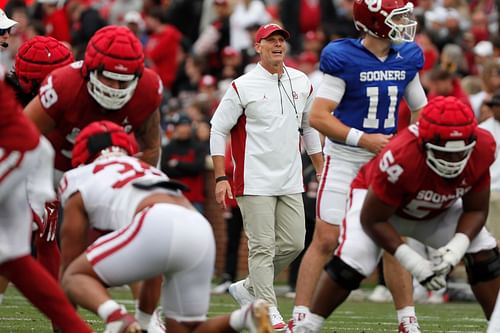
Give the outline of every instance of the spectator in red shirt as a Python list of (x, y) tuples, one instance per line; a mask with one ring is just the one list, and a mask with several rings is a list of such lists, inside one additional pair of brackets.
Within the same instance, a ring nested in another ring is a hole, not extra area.
[(435, 97), (440, 96), (453, 96), (455, 97), (465, 104), (470, 107), (470, 103), (469, 98), (461, 86), (460, 81), (454, 74), (447, 70), (440, 67), (436, 67), (430, 72), (429, 81), (429, 88), (428, 99), (430, 100)]
[(148, 9), (145, 13), (145, 18), (146, 30), (151, 34), (145, 47), (145, 52), (146, 64), (151, 68), (157, 72), (160, 77), (165, 88), (170, 90), (176, 77), (177, 68), (179, 63), (178, 56), (178, 52), (180, 52), (180, 46), (182, 35), (174, 26), (166, 23), (162, 9), (157, 6)]
[(65, 9), (62, 5), (62, 1), (58, 0), (38, 0), (37, 3), (41, 12), (41, 19), (45, 27), (47, 36), (52, 37), (60, 41), (71, 43), (70, 25), (70, 21)]

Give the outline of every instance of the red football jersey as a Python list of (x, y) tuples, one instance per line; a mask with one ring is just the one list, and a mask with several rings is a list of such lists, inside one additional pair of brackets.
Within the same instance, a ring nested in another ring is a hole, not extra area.
[(104, 110), (87, 91), (87, 81), (81, 74), (82, 61), (74, 63), (57, 69), (47, 76), (41, 86), (39, 93), (40, 100), (43, 107), (56, 124), (55, 129), (46, 135), (56, 151), (55, 168), (61, 171), (65, 171), (71, 168), (71, 152), (75, 138), (81, 129), (91, 122), (102, 120), (108, 120), (121, 125), (129, 132), (138, 128), (159, 107), (162, 94), (162, 85), (158, 76), (155, 72), (146, 68), (139, 80), (133, 97), (119, 110)]
[(39, 144), (40, 133), (34, 124), (23, 114), (21, 105), (17, 100), (14, 92), (12, 88), (0, 80), (0, 100), (2, 100), (2, 107), (0, 119), (0, 149), (4, 151), (4, 154), (0, 154), (0, 161), (9, 154), (6, 153), (13, 151), (25, 152), (33, 149)]
[(439, 214), (448, 208), (457, 200), (470, 191), (480, 191), (490, 186), (490, 178), (489, 167), (494, 162), (496, 145), (492, 136), (486, 131), (482, 129), (477, 129), (477, 141), (469, 160), (464, 170), (458, 177), (450, 179), (441, 177), (429, 168), (426, 162), (426, 155), (414, 131), (417, 128), (413, 125), (403, 131), (397, 136), (374, 158), (362, 167), (351, 184), (351, 188), (366, 188), (371, 187), (379, 199), (389, 205), (398, 207), (397, 215), (408, 219), (419, 220), (431, 218)]

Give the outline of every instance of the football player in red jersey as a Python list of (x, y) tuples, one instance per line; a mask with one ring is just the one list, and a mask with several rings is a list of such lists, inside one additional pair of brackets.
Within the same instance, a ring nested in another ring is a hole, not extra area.
[[(22, 294), (47, 316), (64, 332), (72, 332), (91, 333), (92, 331), (79, 317), (56, 281), (30, 256), (31, 212), (28, 202), (26, 188), (30, 182), (36, 187), (38, 195), (50, 199), (55, 197), (52, 181), (54, 152), (49, 142), (42, 137), (34, 125), (24, 116), (11, 88), (3, 82), (3, 76), (0, 85), (0, 97), (2, 104), (0, 123), (0, 209), (1, 213), (0, 220), (0, 275), (4, 276), (10, 280)], [(36, 283), (32, 282), (36, 275)]]
[[(267, 302), (257, 300), (227, 315), (206, 320), (210, 296), (210, 285), (215, 261), (215, 241), (210, 224), (180, 192), (186, 186), (171, 181), (159, 170), (131, 156), (137, 151), (134, 142), (122, 127), (108, 121), (98, 121), (90, 124), (77, 136), (73, 151), (72, 163), (76, 168), (64, 174), (59, 191), (66, 221), (62, 224), (61, 239), (64, 271), (62, 281), (65, 290), (74, 302), (98, 314), (106, 323), (106, 333), (126, 333), (139, 332), (140, 327), (134, 318), (109, 296), (106, 286), (117, 286), (162, 274), (166, 280), (161, 295), (168, 333), (193, 332), (238, 332), (246, 328), (251, 333), (272, 333), (272, 329)], [(84, 238), (85, 230), (90, 226), (117, 230), (100, 238), (87, 248)]]
[(51, 72), (41, 85), (38, 96), (25, 108), (25, 113), (47, 137), (56, 150), (55, 168), (62, 173), (71, 168), (71, 152), (74, 140), (81, 129), (93, 121), (108, 120), (124, 126), (126, 130), (133, 131), (137, 138), (142, 152), (141, 159), (154, 166), (158, 162), (160, 147), (160, 121), (159, 107), (163, 89), (158, 75), (153, 71), (144, 67), (144, 56), (141, 43), (128, 28), (121, 26), (107, 26), (97, 31), (88, 43), (83, 61), (73, 63)]
[[(41, 83), (48, 73), (55, 69), (71, 63), (75, 60), (74, 59), (71, 50), (62, 43), (51, 37), (41, 36), (37, 36), (21, 44), (16, 55), (15, 64), (13, 70), (6, 75), (5, 82), (13, 88), (18, 102), (24, 106), (30, 102), (37, 94)], [(34, 226), (33, 224), (34, 238), (38, 260), (47, 271), (57, 280), (59, 271), (60, 261), (60, 255), (57, 243), (54, 239), (57, 221), (57, 214), (58, 200), (45, 203), (43, 198), (38, 198), (33, 194), (37, 192), (29, 190), (31, 192), (30, 199), (30, 205), (33, 210)]]
[[(446, 277), (451, 270), (463, 257), (471, 287), (487, 319), (492, 314), (500, 284), (500, 260), (496, 240), (484, 227), (488, 211), (490, 184), (489, 168), (495, 158), (495, 141), (489, 133), (479, 128), (472, 110), (454, 97), (436, 97), (421, 112), (417, 125), (412, 125), (399, 134), (373, 159), (362, 167), (351, 185), (349, 209), (342, 224), (341, 241), (333, 259), (325, 267), (315, 292), (311, 309), (312, 315), (306, 318), (304, 326), (294, 332), (319, 332), (323, 322), (374, 269), (383, 249), (392, 255), (423, 285), (430, 290), (436, 290), (445, 286)], [(424, 258), (402, 241), (401, 236), (411, 237), (438, 250), (439, 255), (431, 261)]]
[[(6, 76), (6, 83), (10, 85), (15, 91), (18, 102), (24, 106), (30, 102), (37, 94), (41, 83), (48, 73), (57, 68), (64, 66), (73, 62), (74, 58), (69, 48), (62, 43), (51, 37), (41, 36), (37, 36), (21, 44), (16, 56), (14, 69)], [(47, 204), (44, 208), (44, 202), (40, 202), (35, 198), (30, 198), (30, 204), (34, 210), (36, 227), (34, 230), (38, 230), (36, 239), (37, 255), (39, 260), (46, 269), (57, 279), (59, 268), (59, 251), (54, 240), (55, 225), (57, 217), (56, 206), (56, 202)]]
[[(141, 151), (141, 159), (152, 165), (157, 165), (160, 148), (160, 121), (159, 107), (163, 89), (159, 76), (153, 71), (144, 67), (144, 56), (141, 43), (127, 27), (110, 25), (98, 30), (88, 43), (83, 61), (73, 63), (51, 72), (42, 83), (38, 95), (24, 109), (25, 113), (49, 140), (55, 149), (55, 180), (59, 181), (60, 175), (71, 167), (71, 152), (75, 138), (82, 128), (94, 121), (108, 120), (121, 125), (128, 131), (134, 133), (139, 143)], [(143, 308), (149, 313), (153, 312), (156, 302), (152, 309), (148, 306)], [(159, 281), (156, 286), (159, 290)]]
[(42, 82), (49, 73), (54, 70), (74, 62), (74, 57), (69, 47), (54, 38), (45, 36), (36, 36), (31, 39), (24, 42), (19, 48), (15, 58), (15, 65), (11, 72), (6, 75), (6, 82), (14, 88), (18, 100), (24, 107), (37, 95)]

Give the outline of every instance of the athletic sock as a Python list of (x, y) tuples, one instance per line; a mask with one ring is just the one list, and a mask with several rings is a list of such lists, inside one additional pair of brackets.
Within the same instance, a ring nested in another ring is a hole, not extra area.
[(252, 304), (248, 304), (238, 309), (233, 311), (230, 315), (229, 324), (234, 330), (238, 332), (244, 329), (245, 327), (245, 322), (246, 314), (249, 308)]
[(136, 302), (135, 311), (135, 318), (138, 322), (141, 327), (142, 330), (147, 330), (152, 317), (152, 314), (149, 314), (140, 310), (138, 304), (140, 302)]
[(303, 320), (306, 316), (310, 314), (310, 311), (308, 307), (307, 306), (297, 305), (295, 306), (294, 306), (292, 314), (292, 319), (297, 322)]
[(115, 301), (113, 300), (108, 300), (99, 305), (99, 306), (97, 310), (97, 313), (102, 320), (106, 322), (109, 316), (110, 315), (116, 311), (122, 309), (122, 306)]
[(403, 308), (398, 310), (397, 309), (397, 313), (398, 323), (402, 322), (402, 319), (405, 317), (416, 317), (415, 311), (415, 307), (413, 306), (407, 306)]

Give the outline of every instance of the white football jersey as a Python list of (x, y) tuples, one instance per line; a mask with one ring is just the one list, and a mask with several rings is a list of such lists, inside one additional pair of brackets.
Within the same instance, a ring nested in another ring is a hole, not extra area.
[(90, 226), (100, 230), (115, 230), (124, 226), (131, 222), (138, 204), (146, 197), (155, 192), (172, 193), (174, 192), (160, 188), (156, 188), (149, 190), (141, 190), (131, 185), (135, 183), (153, 183), (168, 180), (167, 176), (159, 170), (136, 158), (128, 156), (110, 156), (96, 159), (93, 163), (67, 171), (61, 180), (59, 187), (60, 200), (63, 206), (70, 197), (77, 192), (81, 193), (84, 204), (89, 220)]

